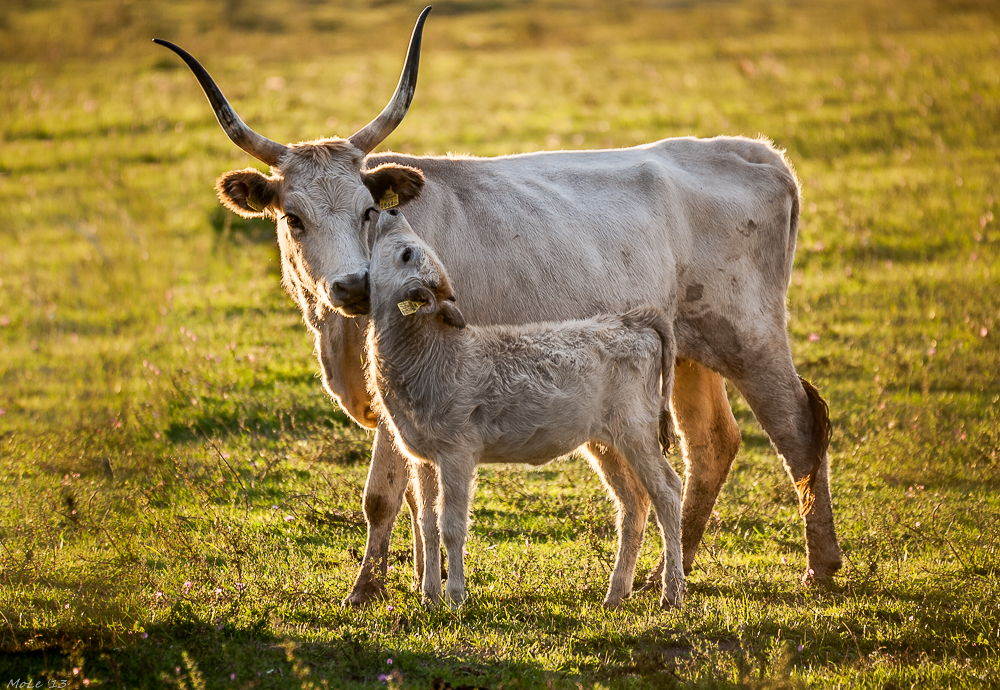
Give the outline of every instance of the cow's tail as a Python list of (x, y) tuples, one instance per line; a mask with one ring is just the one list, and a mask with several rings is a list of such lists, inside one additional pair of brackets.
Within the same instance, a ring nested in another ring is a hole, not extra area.
[(630, 311), (621, 318), (626, 327), (637, 327), (653, 329), (661, 340), (661, 369), (660, 373), (661, 389), (661, 403), (658, 428), (658, 439), (664, 454), (673, 451), (675, 438), (674, 427), (670, 406), (674, 379), (674, 373), (677, 347), (672, 322), (663, 310), (653, 307), (645, 307)]
[(829, 417), (829, 407), (816, 388), (808, 381), (799, 376), (802, 387), (806, 394), (813, 421), (811, 439), (811, 453), (813, 460), (812, 468), (809, 474), (795, 484), (796, 489), (800, 499), (800, 511), (803, 516), (811, 511), (815, 499), (814, 486), (827, 454), (832, 434), (832, 428)]

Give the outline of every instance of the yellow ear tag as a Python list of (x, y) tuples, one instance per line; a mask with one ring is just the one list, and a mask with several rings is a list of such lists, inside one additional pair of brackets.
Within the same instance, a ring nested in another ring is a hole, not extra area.
[(390, 185), (379, 202), (379, 206), (381, 210), (385, 210), (399, 206), (399, 198), (397, 194), (393, 192), (392, 188)]
[(246, 205), (252, 210), (258, 213), (263, 212), (263, 207), (255, 195), (251, 195), (245, 198)]
[(415, 313), (423, 306), (428, 303), (426, 302), (404, 301), (397, 304), (398, 307), (402, 315), (409, 316)]

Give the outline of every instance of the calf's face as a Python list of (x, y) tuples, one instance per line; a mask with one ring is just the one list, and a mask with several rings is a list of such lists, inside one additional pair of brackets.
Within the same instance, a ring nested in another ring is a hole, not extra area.
[(385, 309), (400, 310), (404, 315), (425, 316), (440, 316), (446, 325), (463, 329), (467, 322), (455, 302), (455, 296), (443, 266), (433, 250), (414, 233), (399, 209), (390, 209), (379, 214), (369, 239), (371, 246), (371, 297), (373, 315), (383, 314)]

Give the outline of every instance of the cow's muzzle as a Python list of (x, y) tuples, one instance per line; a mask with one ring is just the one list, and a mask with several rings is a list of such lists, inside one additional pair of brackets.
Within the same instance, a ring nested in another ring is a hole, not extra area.
[(330, 301), (333, 307), (348, 316), (358, 316), (370, 314), (370, 292), (368, 270), (363, 270), (353, 274), (339, 276), (332, 281), (329, 292)]

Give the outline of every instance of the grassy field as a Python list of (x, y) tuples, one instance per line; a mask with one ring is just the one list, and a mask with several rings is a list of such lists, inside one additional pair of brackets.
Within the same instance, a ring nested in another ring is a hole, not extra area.
[[(730, 395), (745, 441), (704, 540), (683, 611), (659, 612), (653, 595), (639, 595), (617, 614), (599, 607), (613, 559), (614, 515), (597, 479), (578, 457), (527, 474), (515, 468), (481, 471), (468, 550), (470, 600), (459, 613), (423, 610), (412, 588), (407, 516), (397, 522), (387, 601), (366, 611), (341, 609), (365, 542), (360, 500), (371, 439), (351, 425), (322, 391), (310, 340), (292, 301), (282, 293), (273, 229), (225, 214), (211, 188), (219, 173), (253, 163), (224, 137), (189, 71), (150, 38), (174, 39), (203, 60), (249, 125), (282, 142), (352, 132), (376, 114), (392, 91), (418, 3), (230, 0), (226, 3), (14, 0), (0, 4), (0, 681), (43, 687), (177, 688), (613, 688), (708, 687), (976, 688), (1000, 685), (1000, 218), (1000, 10), (986, 0), (880, 0), (671, 3), (445, 1), (427, 21), (419, 89), (409, 116), (385, 145), (405, 152), (496, 154), (544, 149), (625, 146), (674, 135), (764, 134), (786, 149), (804, 188), (802, 222), (789, 305), (791, 342), (799, 372), (819, 385), (831, 406), (834, 503), (847, 564), (830, 587), (800, 585), (805, 556), (794, 494), (771, 447), (738, 393)], [(640, 574), (652, 567), (659, 538), (651, 530), (640, 558)]]

